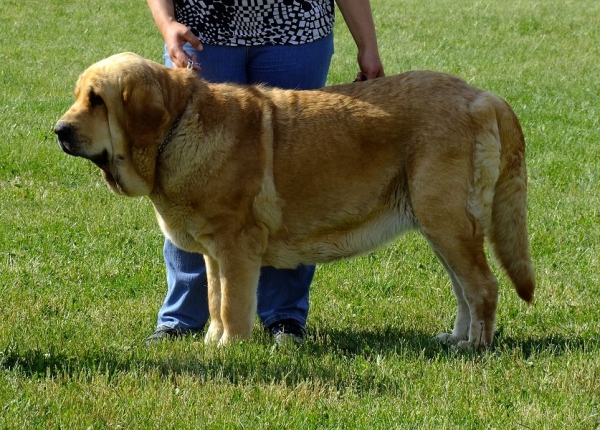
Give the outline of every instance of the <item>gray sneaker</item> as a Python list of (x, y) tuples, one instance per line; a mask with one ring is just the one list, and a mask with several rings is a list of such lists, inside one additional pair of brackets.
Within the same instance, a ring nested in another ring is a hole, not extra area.
[(166, 340), (170, 340), (181, 337), (194, 334), (200, 332), (200, 330), (190, 329), (177, 328), (173, 328), (168, 326), (159, 326), (156, 331), (144, 339), (144, 343), (147, 345), (158, 342)]
[(293, 319), (285, 319), (276, 322), (268, 327), (267, 330), (273, 334), (276, 346), (281, 346), (284, 344), (290, 343), (301, 344), (306, 335), (306, 330), (299, 322)]

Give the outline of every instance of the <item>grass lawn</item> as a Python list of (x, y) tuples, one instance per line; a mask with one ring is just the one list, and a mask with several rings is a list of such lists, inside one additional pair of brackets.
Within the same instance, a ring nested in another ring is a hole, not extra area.
[[(257, 327), (252, 340), (223, 350), (205, 346), (199, 337), (147, 347), (141, 342), (153, 329), (166, 287), (162, 255), (162, 238), (148, 199), (126, 199), (112, 195), (91, 163), (62, 154), (51, 129), (70, 103), (76, 78), (89, 64), (120, 51), (131, 51), (162, 62), (162, 41), (144, 1), (105, 0), (100, 2), (0, 0), (0, 89), (0, 428), (216, 428), (277, 429), (281, 428), (600, 429), (600, 84), (600, 4), (597, 0), (547, 1), (508, 0), (501, 2), (433, 0), (372, 0), (387, 75), (411, 69), (432, 69), (460, 75), (469, 82), (506, 98), (520, 118), (527, 141), (529, 181), (529, 230), (538, 286), (535, 305), (527, 307), (517, 296), (506, 277), (496, 270), (501, 286), (495, 346), (483, 352), (458, 352), (430, 341), (435, 334), (452, 329), (455, 307), (449, 280), (423, 239), (411, 234), (378, 251), (355, 260), (320, 266), (311, 291), (310, 336), (301, 346), (271, 350), (272, 340)], [(339, 15), (330, 84), (352, 81), (357, 73), (354, 45)]]

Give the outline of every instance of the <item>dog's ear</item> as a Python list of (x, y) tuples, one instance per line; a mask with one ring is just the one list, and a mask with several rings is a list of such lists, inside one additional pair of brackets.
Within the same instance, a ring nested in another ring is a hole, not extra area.
[(165, 126), (169, 120), (170, 116), (166, 109), (161, 88), (156, 81), (143, 80), (140, 82), (130, 82), (123, 90), (122, 95), (125, 118), (125, 126), (135, 148), (141, 148), (157, 141), (159, 137), (158, 134)]

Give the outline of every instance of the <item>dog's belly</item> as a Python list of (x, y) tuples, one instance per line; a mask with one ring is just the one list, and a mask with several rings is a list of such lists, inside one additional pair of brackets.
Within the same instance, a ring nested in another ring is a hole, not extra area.
[(263, 265), (281, 268), (294, 268), (301, 264), (308, 264), (325, 263), (362, 254), (371, 251), (388, 242), (403, 233), (416, 227), (414, 219), (411, 213), (407, 211), (394, 211), (372, 219), (353, 228), (345, 228), (332, 226), (328, 229), (321, 228), (313, 230), (308, 230), (300, 234), (291, 234), (285, 238), (269, 240), (268, 248), (263, 258)]

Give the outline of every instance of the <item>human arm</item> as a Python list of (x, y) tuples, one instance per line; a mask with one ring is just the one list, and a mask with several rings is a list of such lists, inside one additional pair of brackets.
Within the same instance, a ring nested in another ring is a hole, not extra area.
[[(378, 50), (376, 32), (369, 0), (335, 0), (343, 16), (358, 49), (357, 59), (361, 73), (365, 75), (367, 79), (371, 79), (384, 76), (384, 71)], [(359, 80), (361, 80), (359, 73)]]
[[(189, 59), (195, 63), (196, 59), (189, 56), (183, 49), (183, 45), (188, 42), (197, 50), (202, 50), (202, 46), (199, 40), (191, 31), (188, 27), (176, 21), (174, 5), (172, 0), (146, 0), (150, 9), (157, 27), (162, 35), (167, 47), (168, 54), (172, 61), (174, 66), (180, 68), (187, 67)], [(198, 66), (193, 67), (198, 69)]]

